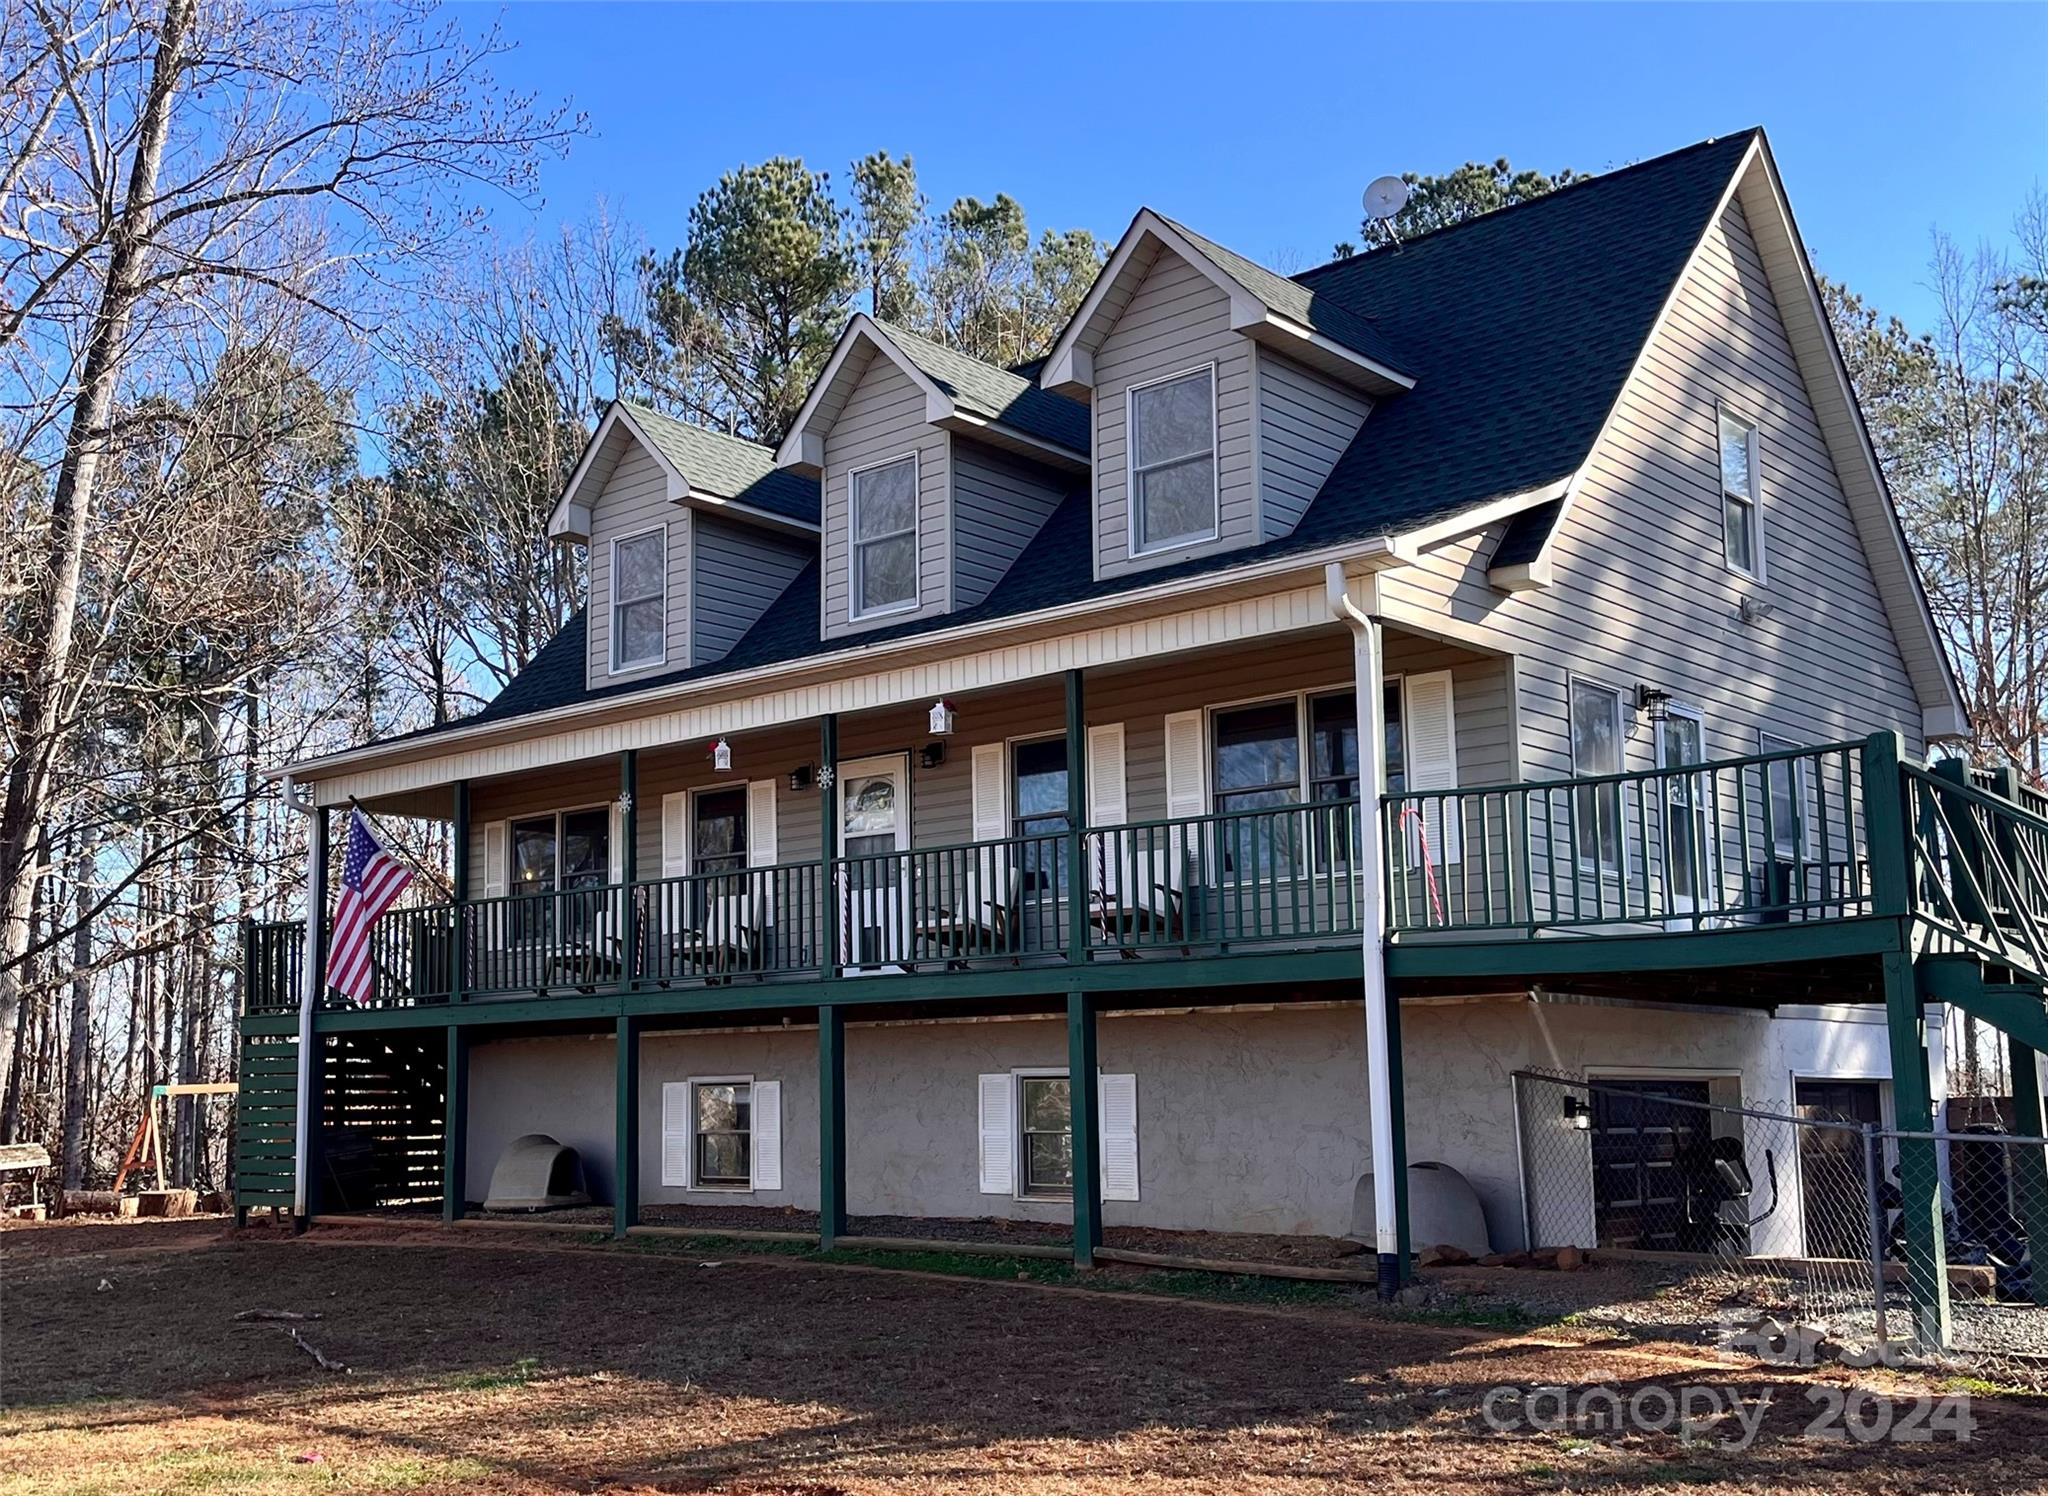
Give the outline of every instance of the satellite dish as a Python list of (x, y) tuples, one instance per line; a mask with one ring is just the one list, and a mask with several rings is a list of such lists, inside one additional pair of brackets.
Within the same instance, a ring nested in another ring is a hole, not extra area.
[(1410, 196), (1408, 186), (1397, 176), (1387, 175), (1375, 179), (1368, 185), (1363, 194), (1363, 206), (1367, 218), (1373, 220), (1386, 220), (1399, 213), (1406, 205)]

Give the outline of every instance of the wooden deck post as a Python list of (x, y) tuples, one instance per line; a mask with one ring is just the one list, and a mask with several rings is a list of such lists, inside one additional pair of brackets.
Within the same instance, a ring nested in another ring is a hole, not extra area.
[[(2031, 1276), (2031, 1300), (2038, 1306), (2048, 1306), (2048, 1145), (2016, 1145), (2012, 1166), (2014, 1188), (2021, 1206), (2022, 1224), (2034, 1249), (2035, 1266)], [(2019, 1137), (2044, 1138), (2044, 1106), (2037, 1051), (2010, 1033), (2006, 1034), (2015, 1112), (2014, 1131)]]
[[(1898, 1140), (1900, 1184), (1907, 1260), (1906, 1266), (1917, 1340), (1926, 1349), (1947, 1347), (1950, 1335), (1950, 1308), (1937, 1144), (1929, 1137), (1902, 1137)], [(1924, 1034), (1924, 1009), (1911, 954), (1902, 950), (1881, 955), (1886, 1005), (1896, 1126), (1903, 1133), (1931, 1133), (1935, 1124)]]
[(838, 738), (836, 713), (820, 715), (820, 762), (817, 777), (820, 817), (820, 840), (818, 896), (820, 907), (818, 966), (821, 979), (830, 979), (838, 975), (839, 933), (839, 893), (833, 874), (839, 832), (837, 770)]
[(1072, 1161), (1073, 1259), (1077, 1268), (1093, 1268), (1096, 1250), (1102, 1245), (1100, 1157), (1100, 1122), (1095, 1001), (1083, 991), (1067, 992), (1067, 1020)]
[(1871, 876), (1872, 913), (1901, 919), (1910, 914), (1913, 900), (1910, 847), (1904, 781), (1900, 771), (1904, 755), (1903, 740), (1895, 730), (1872, 734), (1864, 743), (1862, 758), (1862, 789), (1866, 850)]
[(640, 1165), (639, 1132), (640, 1068), (639, 1044), (641, 1020), (621, 1015), (615, 1023), (615, 1091), (614, 1238), (625, 1238), (628, 1228), (638, 1223)]
[(1389, 1082), (1393, 1093), (1393, 1141), (1390, 1164), (1395, 1171), (1394, 1184), (1399, 1282), (1406, 1285), (1414, 1275), (1409, 1198), (1408, 1160), (1405, 1125), (1405, 1087), (1399, 999), (1390, 992), (1386, 1003)]
[(624, 749), (619, 754), (620, 786), (619, 795), (621, 848), (619, 861), (623, 886), (619, 893), (619, 959), (621, 984), (628, 992), (634, 989), (641, 966), (636, 892), (637, 872), (637, 749)]
[(1069, 960), (1077, 966), (1086, 960), (1089, 934), (1088, 904), (1090, 884), (1084, 830), (1088, 820), (1087, 749), (1083, 674), (1078, 668), (1065, 672), (1065, 722), (1068, 789), (1067, 804), (1069, 850), (1068, 867)]
[(462, 1218), (465, 1209), (466, 1181), (469, 1044), (467, 1029), (452, 1023), (446, 1029), (446, 1048), (443, 1183), (443, 1218), (445, 1223), (452, 1223)]
[(830, 1251), (847, 1228), (845, 1055), (845, 1010), (834, 1005), (821, 1005), (818, 1012), (819, 1106), (820, 1137), (819, 1220), (820, 1251)]

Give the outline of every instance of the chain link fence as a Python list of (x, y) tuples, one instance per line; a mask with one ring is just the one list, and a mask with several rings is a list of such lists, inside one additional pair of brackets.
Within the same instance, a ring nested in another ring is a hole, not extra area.
[[(1991, 1123), (1932, 1133), (1903, 1132), (1816, 1102), (1745, 1104), (1734, 1079), (1608, 1079), (1524, 1071), (1515, 1079), (1526, 1238), (1531, 1248), (1574, 1246), (1608, 1258), (1664, 1262), (1689, 1276), (1698, 1325), (1753, 1344), (1794, 1342), (1852, 1363), (1906, 1355), (2000, 1383), (2048, 1389), (2048, 1274), (2035, 1275), (2028, 1242), (2048, 1240), (2048, 1140), (2010, 1135)], [(1923, 1222), (1910, 1217), (1908, 1199), (1934, 1199)]]

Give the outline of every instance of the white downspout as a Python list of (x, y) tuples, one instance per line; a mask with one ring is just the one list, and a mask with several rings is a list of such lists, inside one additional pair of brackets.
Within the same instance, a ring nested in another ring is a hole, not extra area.
[(310, 1196), (308, 1181), (311, 1136), (315, 1125), (312, 1113), (312, 1071), (315, 1058), (314, 1017), (318, 1004), (317, 975), (324, 964), (320, 947), (325, 937), (323, 911), (314, 908), (314, 897), (326, 857), (325, 820), (309, 799), (301, 800), (293, 780), (287, 775), (281, 783), (285, 806), (308, 816), (308, 851), (306, 893), (306, 934), (302, 957), (302, 986), (299, 1011), (294, 1140), (294, 1220), (302, 1226), (308, 1220)]
[(1326, 564), (1326, 597), (1332, 616), (1350, 628), (1354, 643), (1354, 675), (1361, 784), (1361, 833), (1357, 873), (1362, 928), (1363, 997), (1366, 1022), (1371, 1156), (1373, 1161), (1375, 1232), (1380, 1297), (1391, 1298), (1400, 1280), (1397, 1181), (1393, 1168), (1394, 1112), (1383, 923), (1384, 843), (1379, 821), (1384, 785), (1383, 667), (1380, 623), (1352, 601), (1341, 562)]

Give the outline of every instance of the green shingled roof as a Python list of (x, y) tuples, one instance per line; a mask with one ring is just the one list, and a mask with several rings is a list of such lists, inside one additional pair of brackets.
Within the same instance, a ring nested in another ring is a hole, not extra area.
[(988, 364), (897, 325), (876, 320), (877, 325), (917, 368), (967, 411), (1086, 456), (1089, 448), (1089, 419), (1087, 406), (1044, 389), (1019, 373)]
[(817, 525), (820, 515), (818, 482), (775, 468), (773, 449), (686, 422), (635, 402), (618, 402), (634, 423), (684, 477), (694, 491), (738, 502), (777, 516)]
[(1284, 278), (1162, 214), (1157, 216), (1183, 236), (1229, 278), (1264, 305), (1333, 340), (1395, 373), (1408, 374), (1407, 366), (1386, 337), (1368, 318), (1301, 283)]

